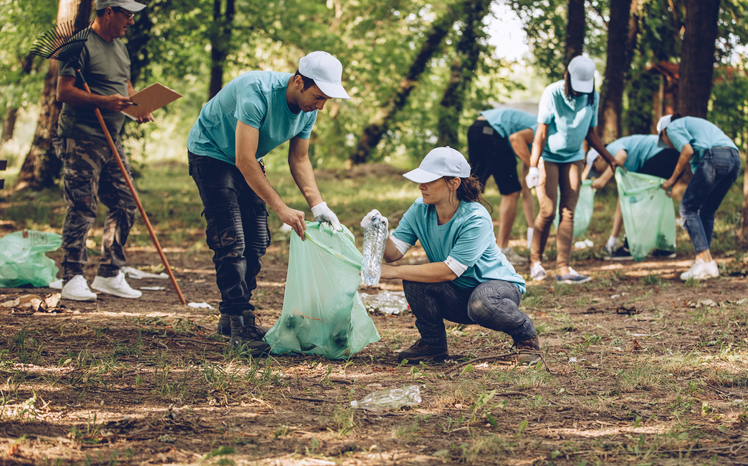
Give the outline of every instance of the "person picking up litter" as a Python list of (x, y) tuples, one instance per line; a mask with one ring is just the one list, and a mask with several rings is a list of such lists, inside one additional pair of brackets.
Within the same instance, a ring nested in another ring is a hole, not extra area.
[[(526, 291), (525, 282), (500, 251), (495, 241), (491, 216), (481, 202), (485, 203), (477, 178), (470, 175), (470, 167), (461, 153), (449, 147), (441, 147), (433, 150), (425, 157), (418, 168), (403, 175), (408, 179), (419, 184), (422, 197), (416, 200), (403, 216), (396, 229), (386, 242), (384, 260), (389, 263), (399, 260), (419, 240), (429, 260), (427, 264), (398, 266), (382, 264), (381, 279), (402, 279), (405, 296), (416, 318), (416, 325), (421, 337), (409, 348), (399, 353), (398, 359), (410, 363), (448, 358), (447, 336), (443, 320), (464, 324), (476, 324), (489, 329), (504, 332), (513, 338), (515, 347), (519, 352), (517, 359), (519, 363), (530, 363), (538, 360), (540, 349), (537, 332), (531, 319), (519, 309), (522, 294)], [(385, 218), (376, 210), (372, 210), (362, 221), (363, 228), (375, 217)]]
[(318, 113), (330, 98), (350, 99), (341, 82), (343, 67), (335, 57), (323, 51), (315, 51), (300, 59), (296, 74), (267, 71), (249, 71), (232, 80), (204, 106), (188, 137), (189, 172), (198, 187), (207, 223), (206, 233), (208, 247), (213, 251), (217, 285), (221, 293), (219, 332), (230, 337), (230, 345), (245, 346), (253, 356), (264, 354), (269, 348), (255, 323), (254, 308), (250, 301), (262, 263), (261, 259), (270, 243), (270, 234), (267, 223), (267, 205), (303, 239), (305, 227), (304, 212), (290, 208), (277, 193), (266, 178), (262, 158), (278, 146), (289, 140), (288, 163), (292, 176), (311, 209), (315, 221), (329, 222), (337, 231), (341, 228), (336, 216), (324, 201), (318, 189), (309, 156), (309, 139)]

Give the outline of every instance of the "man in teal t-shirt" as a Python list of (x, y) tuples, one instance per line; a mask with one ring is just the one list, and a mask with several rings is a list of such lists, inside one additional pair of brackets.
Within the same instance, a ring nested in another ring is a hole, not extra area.
[(270, 347), (262, 341), (263, 333), (255, 326), (254, 306), (249, 303), (261, 265), (261, 260), (270, 242), (270, 234), (267, 224), (267, 204), (303, 239), (305, 227), (304, 213), (289, 207), (274, 190), (265, 176), (261, 158), (282, 143), (289, 141), (288, 163), (294, 179), (311, 208), (315, 221), (329, 222), (336, 231), (341, 228), (337, 218), (323, 200), (316, 183), (308, 152), (310, 135), (318, 113), (330, 98), (350, 99), (341, 82), (343, 68), (341, 63), (329, 53), (319, 51), (311, 53), (300, 60), (297, 74), (256, 71), (246, 73), (234, 79), (204, 106), (187, 140), (190, 174), (198, 187), (207, 223), (207, 244), (214, 253), (217, 286), (221, 292), (219, 332), (230, 337), (230, 346), (246, 346), (254, 356), (265, 354)]

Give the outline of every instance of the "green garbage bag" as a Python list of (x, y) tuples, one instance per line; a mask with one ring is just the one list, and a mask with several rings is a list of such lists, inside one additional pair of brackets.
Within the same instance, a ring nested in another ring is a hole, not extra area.
[(358, 352), (371, 343), (378, 341), (380, 337), (372, 320), (367, 313), (358, 292), (361, 281), (360, 270), (363, 258), (355, 245), (352, 233), (344, 226), (342, 232), (335, 232), (326, 224), (306, 222), (306, 240), (302, 241), (297, 235), (291, 235), (288, 271), (282, 313), (280, 318), (265, 336), (265, 340), (271, 347), (271, 353), (276, 354), (291, 352), (313, 355), (321, 355), (331, 359), (345, 359)]
[(654, 249), (659, 249), (671, 252), (675, 252), (676, 230), (674, 205), (672, 200), (661, 187), (664, 179), (654, 176), (629, 172), (625, 173), (618, 168), (615, 174), (618, 192), (629, 249), (635, 261), (641, 261)]
[(59, 270), (52, 259), (46, 257), (45, 253), (58, 249), (61, 245), (61, 238), (59, 234), (27, 230), (8, 234), (0, 239), (0, 288), (11, 288), (29, 285), (36, 287), (46, 287), (52, 282), (56, 280), (56, 275)]
[[(595, 191), (591, 186), (593, 180), (584, 180), (580, 189), (579, 197), (574, 214), (574, 226), (573, 237), (576, 238), (583, 236), (589, 227), (593, 211)], [(557, 230), (560, 220), (560, 214), (559, 210), (560, 200), (560, 191), (557, 198), (557, 210), (553, 225)]]

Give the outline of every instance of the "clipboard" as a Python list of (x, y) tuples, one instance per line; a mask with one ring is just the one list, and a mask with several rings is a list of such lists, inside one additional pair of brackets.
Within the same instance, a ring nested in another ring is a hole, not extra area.
[(139, 105), (133, 105), (122, 111), (125, 115), (134, 120), (138, 119), (182, 97), (182, 95), (171, 89), (159, 83), (155, 83), (130, 96), (131, 100)]

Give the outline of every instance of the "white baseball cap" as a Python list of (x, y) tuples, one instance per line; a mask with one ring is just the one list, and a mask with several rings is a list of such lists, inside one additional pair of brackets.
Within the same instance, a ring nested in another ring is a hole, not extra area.
[(672, 118), (672, 114), (668, 114), (670, 115), (665, 115), (660, 118), (657, 124), (656, 128), (658, 135), (658, 147), (663, 148), (670, 148), (662, 139), (662, 131), (670, 125)]
[(592, 148), (590, 148), (588, 152), (586, 157), (586, 161), (588, 166), (592, 166), (597, 158), (600, 154), (599, 153), (596, 149)]
[(589, 93), (594, 91), (594, 84), (595, 66), (593, 60), (588, 57), (580, 55), (573, 58), (569, 64), (568, 69), (571, 79), (571, 86), (574, 91), (582, 93)]
[(350, 97), (343, 87), (341, 83), (343, 67), (339, 60), (327, 52), (321, 51), (315, 51), (300, 59), (298, 68), (301, 75), (314, 80), (320, 91), (330, 98), (338, 98), (350, 100)]
[(403, 176), (412, 181), (418, 183), (428, 183), (445, 176), (464, 178), (468, 178), (471, 172), (470, 167), (462, 153), (448, 146), (436, 148), (429, 152), (422, 161), (419, 167), (403, 175)]
[(146, 7), (146, 4), (139, 3), (133, 0), (96, 0), (96, 10), (102, 10), (106, 8), (113, 8), (118, 7), (123, 9), (134, 13), (139, 11)]

